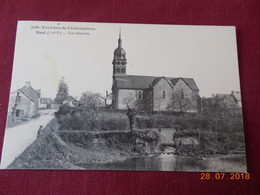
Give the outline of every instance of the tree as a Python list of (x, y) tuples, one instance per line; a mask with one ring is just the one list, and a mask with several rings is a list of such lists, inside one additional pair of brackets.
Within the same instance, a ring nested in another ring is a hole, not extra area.
[(193, 105), (193, 101), (192, 97), (186, 97), (186, 96), (183, 90), (179, 90), (175, 92), (174, 92), (171, 98), (171, 101), (169, 105), (168, 104), (168, 109), (172, 111), (172, 112), (176, 112), (182, 114), (185, 112), (186, 112), (194, 107)]
[(105, 98), (100, 95), (102, 94), (98, 93), (87, 91), (88, 92), (84, 92), (81, 97), (79, 101), (80, 105), (84, 106), (86, 108), (95, 109), (93, 110), (99, 109), (97, 108), (104, 105), (104, 102)]
[(57, 103), (62, 104), (62, 103), (69, 94), (68, 93), (68, 86), (65, 81), (65, 79), (63, 76), (61, 80), (60, 80), (56, 96), (55, 101)]

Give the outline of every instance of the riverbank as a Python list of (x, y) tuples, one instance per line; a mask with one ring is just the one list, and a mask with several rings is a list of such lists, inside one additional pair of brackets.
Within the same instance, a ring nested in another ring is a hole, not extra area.
[[(246, 169), (245, 154), (211, 155), (176, 155), (176, 149), (171, 145), (160, 146), (159, 132), (148, 130), (122, 131), (105, 131), (59, 130), (59, 124), (55, 118), (45, 127), (43, 135), (38, 136), (36, 140), (19, 156), (8, 166), (8, 169), (65, 169), (69, 170), (74, 169), (107, 170), (145, 170), (168, 171), (186, 171), (221, 172), (244, 172)], [(173, 136), (168, 136), (170, 139)], [(173, 140), (169, 139), (170, 143)]]
[(119, 131), (103, 132), (97, 132), (79, 131), (81, 132), (73, 131), (58, 131), (59, 124), (54, 118), (47, 126), (44, 130), (43, 135), (39, 136), (29, 147), (8, 166), (8, 169), (83, 169), (80, 167), (76, 166), (77, 164), (104, 163), (122, 161), (133, 156), (140, 156), (155, 153), (156, 147), (155, 142), (158, 142), (156, 134), (150, 131), (135, 131), (133, 132), (129, 131), (123, 132)]

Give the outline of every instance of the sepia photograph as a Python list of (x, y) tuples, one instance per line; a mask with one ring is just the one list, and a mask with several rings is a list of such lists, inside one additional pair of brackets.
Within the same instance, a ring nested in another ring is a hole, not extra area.
[(218, 172), (247, 172), (242, 106), (236, 38), (236, 28), (232, 26), (160, 25), (144, 24), (64, 22), (30, 21), (18, 21), (14, 57), (12, 77), (8, 109), (6, 115), (6, 126), (3, 144), (0, 169), (105, 170), (158, 171)]

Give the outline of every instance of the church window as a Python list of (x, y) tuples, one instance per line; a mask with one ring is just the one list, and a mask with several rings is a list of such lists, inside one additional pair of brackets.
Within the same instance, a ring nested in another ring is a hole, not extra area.
[(137, 94), (137, 98), (138, 100), (142, 100), (143, 99), (143, 95), (142, 91), (138, 91)]
[(166, 91), (163, 90), (162, 93), (162, 99), (166, 99)]
[(120, 68), (116, 68), (116, 72), (119, 73), (120, 73)]
[(185, 98), (185, 94), (183, 90), (181, 90), (180, 97), (182, 99), (184, 99)]
[(125, 73), (125, 68), (121, 68), (121, 73)]

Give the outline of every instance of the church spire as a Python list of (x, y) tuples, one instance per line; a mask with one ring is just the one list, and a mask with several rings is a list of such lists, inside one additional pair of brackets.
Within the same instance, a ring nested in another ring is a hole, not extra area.
[(118, 43), (118, 47), (121, 48), (122, 46), (121, 32), (121, 28), (120, 26), (119, 36)]
[(126, 53), (124, 49), (122, 47), (121, 30), (121, 28), (120, 27), (119, 34), (118, 43), (118, 47), (115, 49), (114, 54), (114, 58), (112, 63), (113, 65), (113, 77), (118, 76), (126, 76), (126, 63), (127, 65)]

